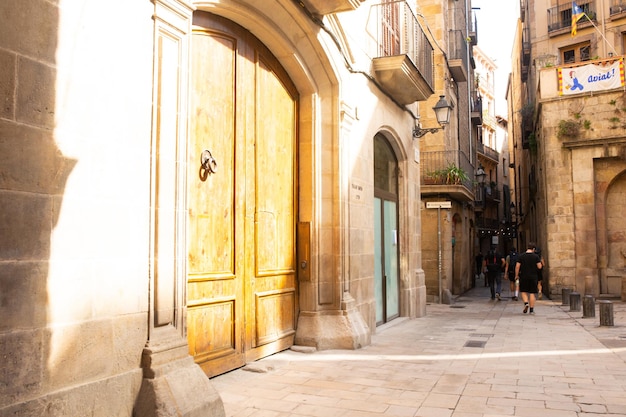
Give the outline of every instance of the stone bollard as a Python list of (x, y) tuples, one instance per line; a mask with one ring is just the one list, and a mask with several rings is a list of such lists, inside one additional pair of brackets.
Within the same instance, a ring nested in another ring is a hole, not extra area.
[(570, 311), (580, 311), (581, 307), (581, 297), (580, 293), (576, 292), (571, 292), (569, 297), (570, 301)]
[(613, 305), (611, 301), (607, 300), (600, 300), (599, 303), (600, 322), (600, 326), (614, 326), (613, 313)]
[(593, 295), (585, 295), (582, 301), (583, 311), (583, 318), (595, 317), (595, 301)]
[(569, 305), (570, 299), (570, 293), (573, 291), (569, 288), (562, 288), (562, 305)]

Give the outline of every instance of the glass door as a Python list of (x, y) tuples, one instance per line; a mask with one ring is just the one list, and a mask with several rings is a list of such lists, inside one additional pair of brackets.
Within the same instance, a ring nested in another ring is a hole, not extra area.
[(375, 281), (376, 317), (376, 324), (383, 324), (399, 316), (399, 239), (397, 201), (397, 161), (393, 152), (385, 138), (381, 135), (377, 135), (374, 140), (375, 189), (374, 196)]

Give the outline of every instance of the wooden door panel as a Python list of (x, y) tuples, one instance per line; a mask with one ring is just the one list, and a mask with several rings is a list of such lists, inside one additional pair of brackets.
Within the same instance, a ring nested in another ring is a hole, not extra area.
[[(192, 102), (192, 139), (189, 149), (189, 169), (188, 182), (189, 192), (188, 255), (187, 316), (189, 351), (210, 376), (245, 364), (245, 356), (243, 352), (243, 331), (244, 321), (242, 272), (244, 268), (238, 265), (236, 236), (243, 223), (238, 217), (235, 198), (237, 168), (236, 163), (235, 129), (236, 107), (235, 94), (237, 42), (235, 38), (206, 31), (195, 31), (192, 44), (194, 51), (192, 66), (193, 75)], [(217, 163), (216, 173), (210, 173), (200, 165), (203, 150), (208, 150)]]
[[(208, 376), (216, 375), (289, 347), (293, 344), (297, 315), (296, 250), (296, 196), (297, 92), (282, 68), (268, 50), (246, 30), (224, 19), (202, 11), (194, 15), (192, 79), (192, 140), (189, 157), (189, 258), (187, 291), (188, 301), (188, 336), (190, 352)], [(208, 174), (199, 169), (199, 158), (204, 149), (210, 150), (218, 165), (216, 174)]]
[[(247, 311), (255, 328), (250, 330), (250, 348), (254, 349), (268, 344), (291, 345), (295, 334), (296, 299), (295, 294), (295, 177), (296, 104), (292, 93), (281, 80), (272, 59), (259, 54), (256, 72), (256, 89), (259, 97), (255, 104), (256, 123), (255, 130), (255, 193), (254, 197), (255, 217), (254, 239), (255, 261), (250, 272), (253, 277), (250, 290), (252, 308)], [(264, 354), (264, 349), (247, 353), (248, 359)]]

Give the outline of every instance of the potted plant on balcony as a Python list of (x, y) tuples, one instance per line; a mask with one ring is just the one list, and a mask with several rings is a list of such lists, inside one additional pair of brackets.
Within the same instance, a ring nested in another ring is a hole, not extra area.
[(469, 180), (468, 174), (460, 167), (459, 167), (454, 163), (450, 163), (447, 167), (440, 169), (432, 171), (426, 173), (424, 180), (424, 184), (438, 184), (455, 185), (459, 185)]

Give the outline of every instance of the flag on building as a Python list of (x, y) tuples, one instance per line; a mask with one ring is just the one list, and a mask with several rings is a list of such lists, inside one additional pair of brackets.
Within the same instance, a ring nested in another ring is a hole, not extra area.
[(575, 3), (577, 2), (572, 2), (572, 15), (571, 32), (571, 36), (575, 36), (577, 32), (577, 23), (585, 14), (583, 10)]

